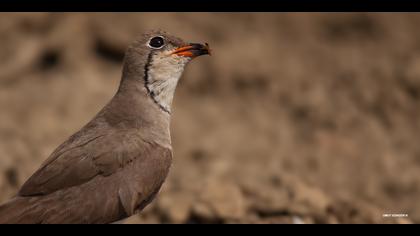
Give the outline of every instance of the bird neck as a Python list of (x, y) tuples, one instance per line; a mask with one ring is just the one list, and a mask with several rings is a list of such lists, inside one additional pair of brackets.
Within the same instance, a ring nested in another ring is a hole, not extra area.
[(170, 129), (170, 114), (164, 111), (159, 107), (155, 103), (149, 96), (143, 80), (125, 76), (122, 80), (118, 91), (114, 97), (108, 105), (106, 115), (108, 122), (114, 127), (121, 129), (125, 129), (138, 130), (140, 136), (147, 142), (153, 142), (165, 147), (171, 148)]

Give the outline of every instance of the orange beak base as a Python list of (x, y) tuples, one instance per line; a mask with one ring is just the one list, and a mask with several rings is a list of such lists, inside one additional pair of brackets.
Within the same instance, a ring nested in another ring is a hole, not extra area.
[(186, 46), (180, 47), (175, 50), (175, 51), (171, 53), (177, 55), (187, 57), (194, 58), (198, 56), (205, 55), (211, 55), (211, 51), (208, 44), (207, 43), (203, 44), (193, 43)]

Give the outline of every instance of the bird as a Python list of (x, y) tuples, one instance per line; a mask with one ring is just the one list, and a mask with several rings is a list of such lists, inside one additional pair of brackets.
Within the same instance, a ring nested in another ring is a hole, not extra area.
[(160, 29), (146, 31), (129, 46), (124, 55), (121, 80), (117, 91), (107, 104), (97, 113), (95, 117), (53, 151), (35, 172), (26, 181), (14, 197), (0, 206), (0, 224), (103, 224), (117, 222), (142, 211), (157, 195), (167, 176), (172, 162), (172, 150), (170, 132), (170, 125), (172, 106), (175, 90), (186, 66), (192, 59), (202, 55), (212, 55), (208, 43), (189, 43)]

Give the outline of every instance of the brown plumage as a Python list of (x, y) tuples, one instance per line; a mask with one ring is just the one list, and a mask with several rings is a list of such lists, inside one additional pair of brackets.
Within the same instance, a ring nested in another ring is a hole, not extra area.
[(142, 36), (129, 47), (125, 55), (122, 78), (118, 91), (108, 104), (86, 125), (57, 148), (41, 166), (24, 184), (15, 198), (0, 206), (0, 223), (110, 223), (123, 219), (140, 211), (154, 198), (167, 176), (172, 160), (172, 153), (169, 126), (171, 104), (176, 84), (186, 64), (194, 57), (209, 53), (208, 45), (189, 44), (162, 31), (150, 31)]

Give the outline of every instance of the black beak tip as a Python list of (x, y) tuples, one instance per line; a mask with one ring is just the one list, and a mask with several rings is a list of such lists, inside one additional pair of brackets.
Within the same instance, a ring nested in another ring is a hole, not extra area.
[(210, 57), (212, 54), (212, 52), (210, 48), (208, 43), (205, 43), (205, 48), (207, 51), (207, 53)]
[(211, 55), (211, 50), (208, 43), (203, 44), (195, 43), (194, 43), (190, 45), (193, 47), (192, 50), (194, 54), (194, 56), (209, 55)]

